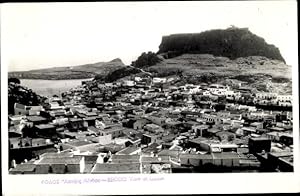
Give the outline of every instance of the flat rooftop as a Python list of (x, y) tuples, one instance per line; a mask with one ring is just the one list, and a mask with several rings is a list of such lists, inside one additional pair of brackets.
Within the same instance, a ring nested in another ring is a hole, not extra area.
[(39, 125), (35, 125), (36, 128), (41, 129), (53, 129), (56, 127), (54, 125), (50, 124), (41, 124)]
[(140, 148), (136, 147), (132, 146), (134, 147), (128, 147), (123, 149), (116, 153), (120, 155), (122, 155), (120, 154), (128, 155), (135, 152), (136, 151), (140, 150)]
[(81, 152), (86, 152), (97, 153), (101, 146), (101, 144), (97, 143), (89, 143), (91, 144), (82, 145), (75, 148)]
[(67, 143), (67, 144), (72, 146), (77, 147), (89, 144), (91, 144), (91, 142), (86, 141), (82, 141), (78, 140), (76, 141)]
[(270, 152), (269, 154), (276, 157), (286, 157), (293, 156), (293, 152), (288, 152), (285, 151), (281, 152)]
[(72, 157), (73, 155), (73, 153), (68, 151), (66, 151), (58, 153), (54, 152), (45, 153), (39, 156), (42, 158), (57, 158)]
[(124, 127), (118, 126), (112, 126), (114, 127), (110, 127), (103, 130), (99, 130), (102, 132), (109, 132), (120, 131), (124, 130)]
[(60, 157), (58, 158), (43, 158), (37, 163), (40, 164), (79, 164), (82, 159), (82, 157)]
[(158, 156), (165, 156), (178, 157), (180, 153), (180, 151), (176, 150), (171, 150), (165, 149), (161, 151), (158, 153)]
[(23, 163), (25, 164), (20, 164), (16, 165), (16, 168), (13, 168), (9, 171), (14, 172), (33, 172), (35, 170), (36, 166), (35, 164), (29, 163)]
[(27, 119), (32, 122), (36, 122), (48, 120), (46, 118), (39, 116), (27, 116)]
[(180, 158), (184, 158), (197, 159), (213, 159), (213, 156), (210, 154), (193, 154), (185, 153), (181, 153), (180, 156)]
[(91, 174), (96, 173), (110, 174), (115, 173), (115, 174), (122, 173), (140, 173), (140, 163), (105, 163), (103, 164), (97, 163), (92, 170)]
[(82, 121), (84, 119), (80, 118), (70, 118), (69, 121), (72, 122)]
[(239, 157), (238, 153), (230, 152), (223, 152), (219, 153), (212, 153), (213, 158), (216, 159), (238, 159)]
[(169, 162), (169, 156), (162, 156), (158, 157), (141, 157), (141, 162), (146, 163), (158, 163), (165, 162)]
[[(206, 143), (211, 141), (206, 138), (202, 137), (197, 137), (197, 138), (190, 140), (190, 142), (198, 144), (205, 142)], [(211, 142), (213, 142), (212, 140)]]
[(264, 137), (260, 137), (256, 138), (249, 138), (249, 140), (258, 141), (263, 141), (267, 140), (268, 141), (272, 141), (268, 138)]
[(111, 159), (113, 160), (111, 161), (118, 160), (134, 160), (139, 161), (140, 157), (140, 155), (119, 155), (113, 154)]

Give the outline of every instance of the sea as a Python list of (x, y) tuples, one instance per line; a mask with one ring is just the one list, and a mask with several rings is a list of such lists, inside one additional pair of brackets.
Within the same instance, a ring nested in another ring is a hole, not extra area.
[(21, 79), (21, 85), (33, 90), (33, 91), (39, 95), (51, 97), (51, 96), (56, 95), (60, 96), (61, 94), (62, 93), (67, 91), (73, 88), (77, 87), (81, 85), (82, 81), (92, 80), (94, 78), (89, 78), (87, 79), (81, 79), (61, 80), (49, 80), (29, 79)]

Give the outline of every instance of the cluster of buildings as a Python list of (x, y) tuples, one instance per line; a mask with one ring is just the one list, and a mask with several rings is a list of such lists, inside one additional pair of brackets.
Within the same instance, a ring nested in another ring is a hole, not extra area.
[[(15, 114), (9, 116), (9, 142), (10, 174), (82, 173), (101, 174), (130, 173), (180, 173), (213, 172), (239, 172), (258, 171), (273, 172), (277, 171), (288, 172), (293, 171), (293, 117), (291, 109), (292, 100), (290, 95), (278, 95), (270, 93), (255, 93), (243, 86), (234, 86), (202, 83), (198, 85), (189, 84), (177, 85), (178, 77), (154, 78), (145, 76), (125, 79), (112, 83), (101, 83), (94, 81), (84, 81), (81, 86), (64, 93), (59, 97), (50, 97), (41, 106), (27, 106), (15, 103)], [(259, 105), (271, 106), (263, 110)], [(276, 105), (274, 110), (269, 103)]]

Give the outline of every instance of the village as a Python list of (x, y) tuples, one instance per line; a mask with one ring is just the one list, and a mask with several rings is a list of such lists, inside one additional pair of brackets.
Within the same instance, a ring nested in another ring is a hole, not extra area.
[(155, 173), (251, 172), (293, 172), (293, 128), (292, 95), (282, 95), (270, 92), (255, 92), (244, 83), (232, 80), (224, 84), (209, 84), (205, 83), (177, 85), (178, 77), (165, 77), (134, 76), (112, 83), (103, 83), (92, 81), (83, 81), (82, 85), (61, 94), (50, 97), (41, 105), (35, 106), (27, 106), (15, 102), (14, 115), (9, 115), (9, 174), (65, 174), (80, 173), (84, 174)]

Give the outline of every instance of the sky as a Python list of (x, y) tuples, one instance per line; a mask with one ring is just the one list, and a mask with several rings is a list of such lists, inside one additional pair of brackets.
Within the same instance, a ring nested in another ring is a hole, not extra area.
[(63, 66), (69, 66), (109, 61), (119, 57), (125, 64), (129, 64), (137, 58), (141, 53), (150, 51), (157, 52), (162, 36), (177, 33), (197, 33), (212, 29), (225, 29), (233, 25), (237, 27), (248, 27), (251, 32), (265, 39), (267, 43), (272, 44), (278, 47), (287, 64), (298, 67), (297, 60), (297, 1), (249, 1), (237, 2), (213, 1), (211, 2), (114, 2), (107, 3), (101, 2), (79, 3), (43, 3), (1, 4), (1, 56), (6, 58), (8, 66), (8, 71), (21, 71)]

